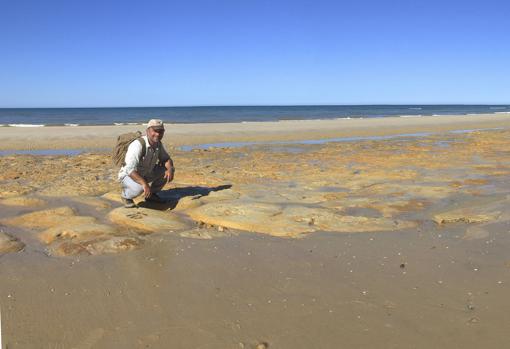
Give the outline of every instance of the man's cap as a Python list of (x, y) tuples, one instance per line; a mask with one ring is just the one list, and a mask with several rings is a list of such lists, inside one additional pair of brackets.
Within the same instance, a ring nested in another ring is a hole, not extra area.
[(160, 119), (153, 119), (149, 120), (149, 121), (147, 125), (147, 128), (153, 127), (151, 128), (155, 129), (164, 129), (164, 124), (162, 120)]

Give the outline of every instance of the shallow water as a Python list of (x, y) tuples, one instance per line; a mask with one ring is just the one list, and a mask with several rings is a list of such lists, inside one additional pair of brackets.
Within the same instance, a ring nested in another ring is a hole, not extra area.
[[(303, 140), (295, 141), (273, 142), (234, 142), (212, 143), (182, 146), (178, 148), (183, 151), (190, 151), (194, 149), (226, 148), (233, 148), (262, 145), (267, 145), (271, 146), (280, 145), (284, 146), (297, 144), (308, 145), (316, 145), (334, 142), (348, 142), (359, 141), (382, 140), (386, 140), (403, 137), (425, 137), (430, 135), (430, 133), (414, 133), (412, 134), (403, 134), (387, 136), (378, 136), (356, 137), (348, 137), (332, 138), (316, 140)], [(290, 152), (300, 148), (291, 148)]]
[[(417, 133), (412, 133), (382, 136), (350, 137), (329, 138), (325, 139), (276, 142), (234, 142), (212, 143), (182, 146), (177, 149), (184, 151), (191, 151), (195, 149), (226, 148), (235, 148), (253, 146), (266, 144), (271, 146), (282, 145), (282, 146), (299, 144), (306, 145), (311, 145), (315, 144), (317, 145), (329, 143), (340, 142), (374, 141), (385, 140), (391, 140), (401, 138), (415, 138), (428, 137), (432, 135), (437, 135), (440, 133), (421, 132)], [(502, 128), (488, 128), (486, 129), (470, 129), (449, 131), (448, 133), (457, 134), (463, 134), (481, 131), (502, 130)], [(299, 148), (290, 148), (293, 150), (286, 150), (292, 152), (294, 151), (299, 152)]]
[(25, 252), (0, 258), (1, 298), (4, 342), (11, 348), (36, 348), (38, 343), (48, 343), (49, 347), (142, 347), (165, 348), (171, 343), (172, 347), (249, 348), (264, 342), (275, 348), (376, 347), (411, 347), (420, 348), (461, 346), (465, 348), (496, 348), (505, 346), (510, 302), (507, 296), (510, 280), (506, 250), (510, 247), (508, 234), (495, 233), (483, 241), (461, 241), (458, 229), (434, 230), (381, 234), (317, 234), (301, 240), (288, 240), (244, 234), (238, 237), (205, 241), (178, 238), (170, 235), (151, 235), (144, 249), (122, 255), (93, 258), (49, 258), (36, 254), (28, 257)]

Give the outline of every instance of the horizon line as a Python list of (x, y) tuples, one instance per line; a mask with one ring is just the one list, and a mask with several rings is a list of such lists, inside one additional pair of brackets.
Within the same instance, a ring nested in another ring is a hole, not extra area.
[(0, 109), (119, 109), (126, 108), (124, 109), (133, 108), (197, 108), (220, 107), (308, 107), (322, 107), (345, 106), (497, 106), (510, 105), (510, 103), (373, 103), (353, 104), (349, 103), (345, 104), (331, 104), (328, 103), (324, 104), (222, 104), (200, 105), (178, 105), (168, 106), (170, 105), (163, 106), (159, 105), (139, 106), (69, 106), (47, 107), (0, 107)]

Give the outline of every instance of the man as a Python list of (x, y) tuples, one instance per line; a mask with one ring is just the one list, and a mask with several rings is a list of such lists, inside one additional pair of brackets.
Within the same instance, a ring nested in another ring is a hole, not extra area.
[[(136, 206), (133, 201), (133, 199), (143, 193), (146, 201), (157, 202), (164, 202), (157, 194), (165, 185), (173, 180), (174, 176), (174, 169), (173, 162), (161, 143), (165, 130), (163, 121), (158, 119), (152, 119), (147, 123), (146, 135), (133, 141), (129, 146), (125, 157), (124, 166), (120, 169), (118, 177), (122, 185), (122, 189), (121, 198), (126, 208), (131, 208)], [(141, 146), (143, 141), (146, 147)], [(145, 148), (145, 154), (143, 154), (143, 148)]]

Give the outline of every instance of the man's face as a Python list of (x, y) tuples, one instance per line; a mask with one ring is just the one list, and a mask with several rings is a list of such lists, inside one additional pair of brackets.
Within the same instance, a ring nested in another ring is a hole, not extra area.
[(155, 143), (160, 142), (164, 135), (165, 130), (163, 129), (155, 129), (152, 127), (151, 127), (147, 129), (147, 136), (150, 142), (151, 143)]

